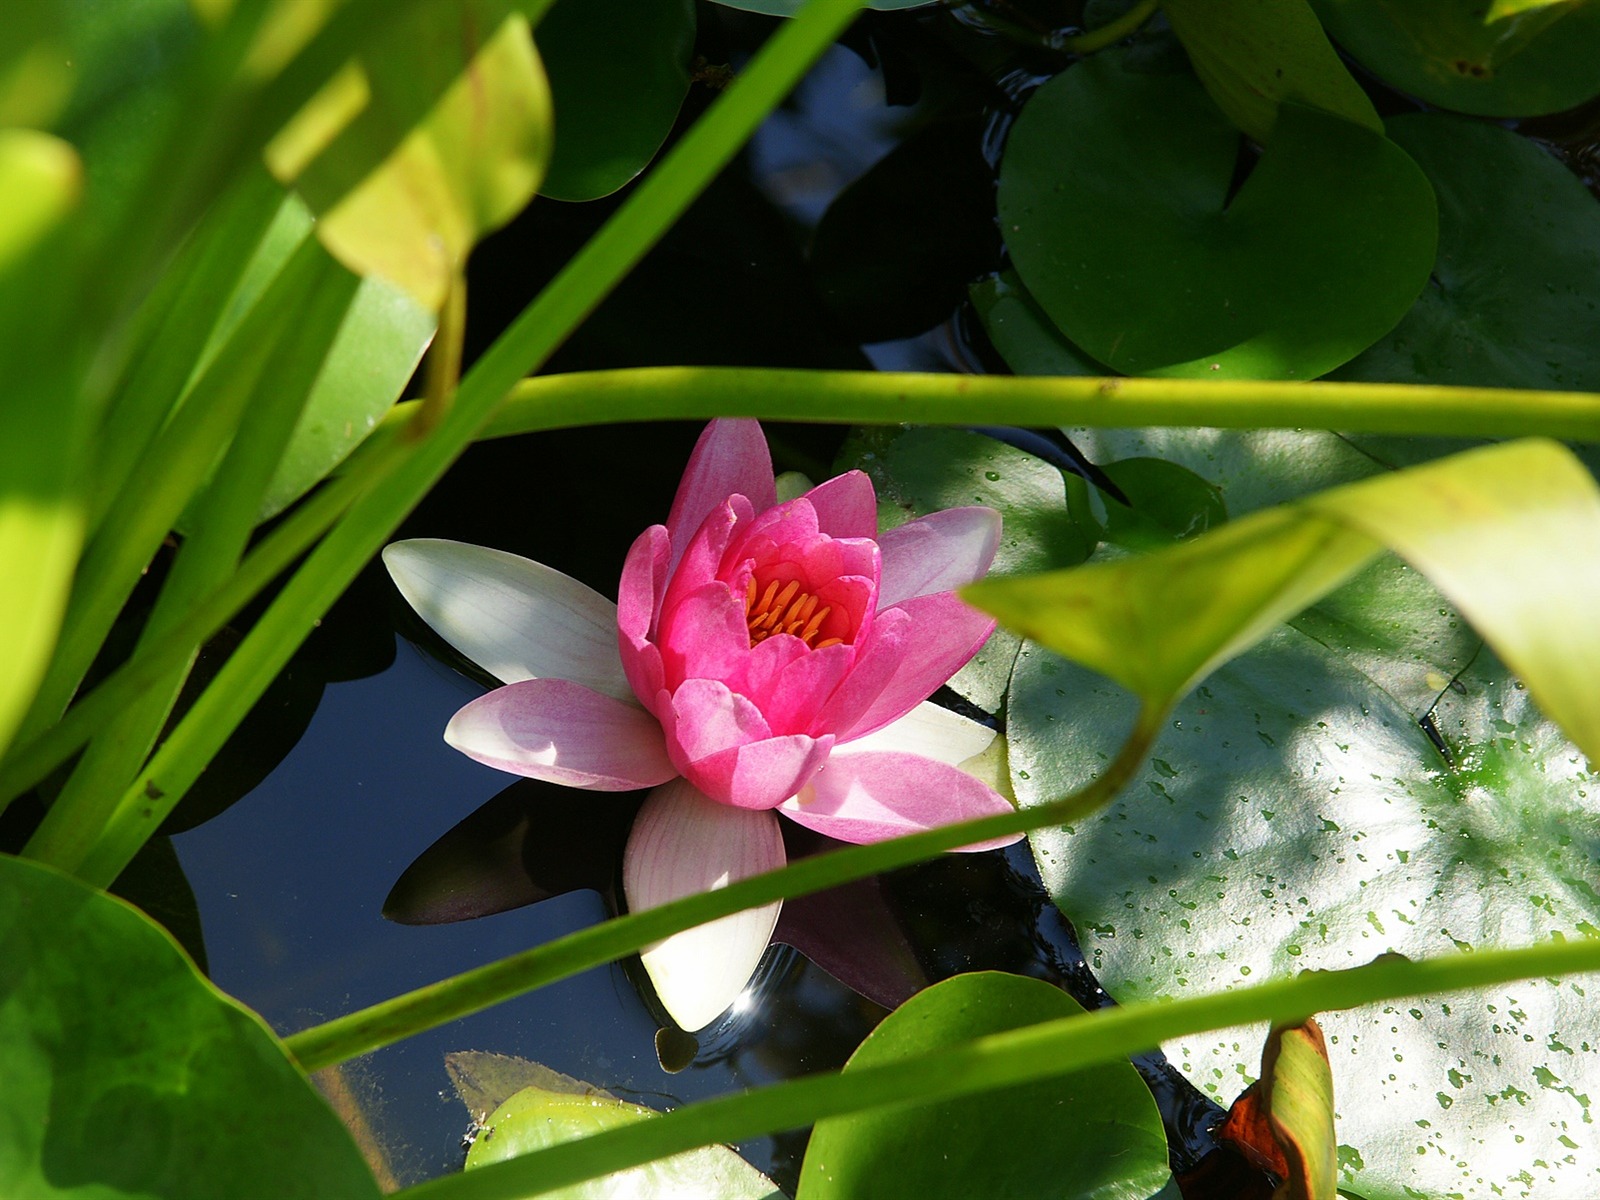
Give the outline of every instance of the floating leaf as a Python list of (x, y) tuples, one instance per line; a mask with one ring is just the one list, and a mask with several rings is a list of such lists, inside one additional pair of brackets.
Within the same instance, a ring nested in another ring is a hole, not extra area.
[(1106, 369), (1091, 359), (1065, 337), (1038, 305), (1013, 271), (1005, 271), (971, 285), (970, 298), (992, 344), (1015, 374), (1022, 375), (1069, 376), (1098, 376), (1106, 373)]
[(257, 1016), (210, 988), (166, 934), (130, 906), (53, 871), (21, 860), (0, 858), (0, 960), (5, 963), (7, 989), (0, 997), (0, 1044), (6, 1045), (7, 1079), (0, 1096), (0, 1193), (10, 1197), (82, 1196), (208, 1200), (221, 1196), (250, 1200), (378, 1200), (379, 1190), (350, 1137)]
[(1132, 73), (1113, 55), (1101, 54), (1070, 69), (1034, 93), (1012, 129), (1001, 168), (998, 209), (1016, 269), (1033, 297), (1072, 342), (1118, 371), (1134, 374), (1210, 377), (1313, 378), (1349, 359), (1394, 327), (1419, 293), (1434, 259), (1437, 214), (1427, 180), (1401, 149), (1368, 129), (1299, 105), (1284, 105), (1270, 145), (1237, 194), (1230, 196), (1240, 137), (1191, 77)]
[[(914, 1196), (932, 1199), (993, 1195), (1002, 1178), (1002, 1195), (1058, 1197), (1062, 1200), (1145, 1200), (1170, 1182), (1165, 1135), (1153, 1101), (1130, 1063), (1111, 1063), (1035, 1083), (935, 1104), (912, 1103), (826, 1119), (815, 1125), (802, 1170), (797, 1200)], [(1083, 1011), (1066, 993), (1038, 979), (987, 972), (956, 976), (919, 993), (884, 1020), (853, 1055), (843, 1071), (882, 1065), (985, 1035), (1067, 1017)]]
[(1269, 142), (1281, 102), (1289, 100), (1317, 108), (1382, 134), (1382, 123), (1367, 96), (1339, 60), (1307, 0), (1283, 0), (1267, 6), (1250, 0), (1163, 0), (1162, 9), (1188, 53), (1197, 74), (1215, 102), (1238, 128), (1259, 143)]
[[(582, 1095), (527, 1086), (500, 1105), (488, 1118), (469, 1151), (466, 1166), (471, 1170), (657, 1115), (650, 1109), (600, 1095)], [(716, 1197), (720, 1200), (782, 1200), (782, 1193), (764, 1176), (725, 1146), (707, 1146), (584, 1183), (541, 1193), (553, 1200), (597, 1200), (622, 1194), (640, 1200), (673, 1200), (693, 1196)]]
[(550, 151), (550, 95), (525, 17), (492, 0), (471, 3), (416, 5), (386, 33), (371, 53), (334, 80), (268, 148), (268, 162), (278, 179), (294, 185), (319, 215), (317, 233), (331, 252), (358, 274), (379, 276), (405, 289), (425, 308), (436, 312), (475, 241), (519, 213), (540, 182)]
[(549, 76), (558, 135), (540, 194), (567, 201), (589, 200), (610, 194), (635, 177), (652, 159), (670, 131), (689, 88), (696, 22), (693, 0), (561, 0), (540, 22), (535, 39)]
[[(1582, 755), (1485, 653), (1413, 569), (1386, 558), (1205, 679), (1171, 714), (1148, 764), (1117, 802), (1087, 821), (1032, 836), (1036, 860), (1059, 906), (1073, 918), (1097, 977), (1121, 1001), (1213, 992), (1276, 975), (1367, 960), (1389, 950), (1418, 957), (1473, 946), (1523, 944), (1600, 929), (1600, 904), (1584, 882), (1600, 859), (1594, 776)], [(1600, 1079), (1599, 1049), (1584, 1035), (1590, 1003), (1581, 982), (1544, 982), (1324, 1017), (1340, 1093), (1339, 1163), (1345, 1186), (1371, 1200), (1423, 1195), (1520, 1195), (1565, 1200), (1600, 1163), (1584, 1110)], [(1120, 745), (1134, 716), (1134, 700), (1082, 669), (1028, 645), (1018, 659), (1006, 717), (1018, 801), (1033, 805), (1082, 785)], [(1198, 430), (1084, 437), (1090, 453), (1163, 453), (1211, 474), (1238, 510), (1282, 499), (1308, 482), (1329, 484), (1375, 468), (1333, 435)], [(1265, 1030), (1186, 1037), (1166, 1049), (1195, 1083), (1226, 1103), (1256, 1070), (1248, 1048)], [(1521, 479), (1553, 468), (1527, 466), (1498, 479), (1491, 470), (1473, 481), (1498, 503)], [(1509, 561), (1503, 575), (1558, 604), (1561, 585)], [(1432, 716), (1449, 759), (1417, 720)], [(1579, 558), (1549, 570), (1584, 572)], [(1488, 536), (1475, 522), (1466, 537)]]
[(1334, 374), (1337, 379), (1600, 391), (1600, 309), (1595, 300), (1596, 279), (1600, 279), (1600, 204), (1568, 169), (1533, 142), (1493, 124), (1440, 114), (1410, 114), (1391, 119), (1390, 134), (1419, 164), (1431, 180), (1440, 208), (1439, 250), (1432, 281), (1400, 324), (1380, 341)]
[(1438, 106), (1472, 114), (1507, 117), (1544, 114), (1572, 108), (1600, 92), (1600, 5), (1587, 2), (1527, 6), (1529, 11), (1511, 15), (1503, 5), (1496, 14), (1478, 0), (1312, 0), (1330, 35), (1364, 66), (1391, 85)]

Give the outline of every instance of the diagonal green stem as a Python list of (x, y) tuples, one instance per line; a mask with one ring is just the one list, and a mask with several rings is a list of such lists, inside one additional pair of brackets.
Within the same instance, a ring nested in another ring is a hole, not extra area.
[(1363, 966), (1302, 974), (1240, 989), (1169, 1002), (1111, 1008), (991, 1035), (887, 1065), (812, 1076), (694, 1104), (657, 1117), (400, 1191), (403, 1200), (508, 1200), (533, 1196), (704, 1145), (741, 1141), (836, 1116), (915, 1100), (931, 1103), (1058, 1076), (1153, 1049), (1167, 1039), (1259, 1021), (1300, 1021), (1310, 1014), (1533, 978), (1558, 977), (1600, 971), (1600, 938), (1546, 943), (1524, 948), (1447, 955), (1414, 961), (1390, 954)]
[(750, 907), (807, 894), (923, 860), (964, 845), (1083, 818), (1108, 802), (1137, 770), (1158, 733), (1165, 713), (1145, 711), (1114, 761), (1082, 789), (1046, 805), (978, 819), (872, 845), (855, 846), (801, 860), (786, 867), (655, 908), (621, 917), (292, 1035), (285, 1043), (308, 1073), (373, 1050), (620, 957), (661, 938)]

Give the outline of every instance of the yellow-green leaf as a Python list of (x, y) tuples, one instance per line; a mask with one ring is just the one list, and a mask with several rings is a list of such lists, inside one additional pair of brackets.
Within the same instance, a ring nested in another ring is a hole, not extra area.
[(1600, 487), (1569, 452), (1551, 441), (1529, 440), (1489, 447), (1332, 490), (1246, 518), (1161, 552), (1054, 573), (978, 583), (962, 594), (1011, 628), (1106, 675), (1135, 693), (1149, 711), (1163, 711), (1205, 673), (1254, 644), (1275, 626), (1342, 582), (1384, 546), (1400, 554), (1454, 603), (1525, 682), (1534, 699), (1593, 760), (1600, 755), (1600, 628), (1592, 619), (1593, 598), (1600, 593)]
[(428, 309), (437, 311), (475, 241), (515, 216), (537, 190), (550, 154), (550, 94), (525, 16), (488, 0), (481, 3), (419, 4), (367, 58), (339, 75), (268, 147), (268, 164), (283, 182), (293, 182), (319, 217), (317, 233), (332, 253), (358, 274), (376, 274), (403, 288)]
[(15, 264), (75, 206), (81, 191), (82, 171), (77, 153), (69, 144), (47, 133), (26, 129), (0, 129), (0, 205), (0, 274)]
[(1205, 88), (1230, 120), (1247, 135), (1259, 143), (1268, 142), (1281, 102), (1289, 100), (1315, 107), (1381, 134), (1384, 127), (1370, 100), (1342, 63), (1306, 0), (1277, 0), (1265, 4), (1257, 0), (1164, 0), (1163, 8)]

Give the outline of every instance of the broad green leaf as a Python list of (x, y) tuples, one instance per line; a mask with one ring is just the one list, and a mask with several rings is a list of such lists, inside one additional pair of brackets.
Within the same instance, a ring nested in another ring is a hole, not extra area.
[(0, 195), (5, 196), (5, 205), (0, 210), (0, 275), (14, 266), (76, 206), (81, 190), (81, 164), (72, 146), (48, 134), (26, 129), (0, 129)]
[(1106, 369), (1091, 359), (1065, 337), (1038, 305), (1014, 272), (1008, 270), (973, 284), (968, 295), (991, 342), (1013, 372), (1020, 375), (1075, 376), (1098, 376), (1106, 373)]
[(0, 127), (49, 127), (71, 93), (74, 75), (68, 55), (62, 51), (64, 17), (59, 4), (33, 3), (7, 6), (0, 18)]
[(1288, 100), (1315, 107), (1381, 134), (1384, 128), (1371, 102), (1338, 58), (1307, 0), (1280, 0), (1270, 5), (1247, 0), (1163, 0), (1162, 7), (1211, 97), (1235, 125), (1259, 144), (1269, 142), (1281, 102)]
[(1499, 19), (1479, 0), (1312, 0), (1329, 34), (1354, 58), (1390, 85), (1441, 107), (1479, 115), (1508, 117), (1557, 112), (1579, 104), (1600, 92), (1600, 6), (1589, 0), (1538, 7)]
[(652, 159), (670, 131), (689, 88), (696, 27), (693, 0), (561, 0), (539, 24), (535, 41), (549, 75), (557, 137), (540, 194), (567, 201), (589, 200), (610, 194), (634, 178)]
[[(1082, 528), (1066, 510), (1062, 473), (1057, 467), (982, 434), (958, 430), (861, 428), (842, 449), (836, 464), (841, 469), (860, 468), (871, 477), (878, 496), (880, 530), (887, 530), (917, 516), (946, 508), (977, 504), (992, 506), (1003, 514), (1002, 538), (991, 572), (996, 575), (1033, 572), (1082, 562), (1094, 548), (1096, 536)], [(1002, 701), (1019, 640), (998, 630), (976, 657), (951, 680), (950, 687), (986, 711), (996, 711)]]
[[(912, 1196), (935, 1200), (992, 1195), (1049, 1196), (1063, 1200), (1147, 1200), (1170, 1182), (1165, 1135), (1153, 1101), (1131, 1064), (1114, 1063), (1024, 1086), (931, 1105), (908, 1104), (819, 1121), (808, 1146), (797, 1195), (802, 1200)], [(954, 977), (917, 994), (886, 1018), (853, 1055), (844, 1071), (881, 1065), (990, 1034), (1070, 1016), (1083, 1010), (1059, 988), (1036, 979), (986, 972)]]
[(1600, 308), (1594, 299), (1600, 272), (1600, 204), (1573, 173), (1534, 142), (1493, 124), (1441, 114), (1408, 114), (1391, 119), (1390, 136), (1418, 162), (1431, 181), (1440, 206), (1439, 251), (1431, 282), (1398, 327), (1333, 375), (1343, 380), (1600, 390)]
[[(653, 1110), (594, 1093), (580, 1094), (529, 1086), (511, 1096), (488, 1116), (467, 1155), (467, 1170), (499, 1162), (580, 1137), (652, 1117)], [(715, 1197), (719, 1200), (781, 1200), (782, 1195), (772, 1183), (726, 1146), (708, 1146), (585, 1183), (541, 1193), (553, 1200), (593, 1200), (622, 1195), (644, 1200), (677, 1200), (681, 1197)]]
[(1124, 374), (1311, 379), (1350, 359), (1395, 326), (1420, 291), (1434, 258), (1437, 212), (1426, 179), (1401, 149), (1368, 129), (1299, 105), (1284, 105), (1270, 145), (1236, 195), (1230, 196), (1240, 137), (1195, 81), (1187, 76), (1134, 74), (1114, 55), (1102, 54), (1071, 68), (1032, 95), (1012, 131), (1001, 167), (998, 208), (1017, 272), (1040, 307), (1085, 352)]
[(200, 977), (169, 936), (131, 907), (44, 867), (0, 856), (0, 960), (6, 964), (6, 989), (0, 996), (0, 1043), (6, 1047), (6, 1087), (0, 1091), (0, 1193), (10, 1197), (65, 1197), (268, 1200), (377, 1200), (379, 1190), (348, 1134), (258, 1017), (221, 994)]
[(515, 11), (493, 21), (507, 6), (484, 0), (480, 3), (416, 5), (363, 61), (333, 81), (268, 149), (268, 162), (279, 179), (295, 185), (319, 217), (317, 232), (332, 253), (359, 275), (378, 275), (404, 289), (425, 308), (437, 312), (474, 242), (517, 215), (539, 185), (550, 150), (550, 95), (525, 17)]
[(1582, 464), (1554, 443), (1531, 440), (1492, 447), (1308, 497), (1301, 503), (1263, 511), (1156, 554), (1023, 579), (981, 582), (963, 593), (1011, 628), (1114, 679), (1138, 696), (1152, 712), (1161, 711), (1212, 668), (1258, 641), (1276, 625), (1337, 586), (1387, 544), (1429, 578), (1523, 676), (1541, 704), (1587, 752), (1600, 760), (1600, 695), (1590, 684), (1600, 671), (1600, 636), (1583, 636), (1590, 599), (1600, 593), (1600, 490)]

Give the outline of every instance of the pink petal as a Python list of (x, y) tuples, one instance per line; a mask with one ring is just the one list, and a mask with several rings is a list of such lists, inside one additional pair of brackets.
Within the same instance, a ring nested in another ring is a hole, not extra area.
[[(748, 811), (717, 804), (680, 779), (654, 790), (635, 819), (623, 858), (623, 886), (629, 909), (640, 911), (784, 866), (786, 858), (778, 822), (770, 813)], [(705, 1027), (728, 1008), (743, 990), (767, 946), (782, 906), (780, 902), (737, 913), (671, 936), (645, 948), (640, 957), (664, 1008), (676, 1023), (691, 1033)]]
[(984, 577), (996, 553), (1001, 527), (1001, 515), (991, 508), (974, 506), (939, 511), (906, 523), (879, 536), (878, 541), (882, 554), (882, 573), (877, 604), (881, 610), (914, 597), (953, 590)]
[(828, 480), (807, 492), (805, 497), (816, 511), (819, 530), (833, 538), (875, 538), (877, 534), (877, 502), (870, 478), (864, 472), (854, 470)]
[(832, 735), (814, 739), (803, 735), (788, 735), (764, 740), (729, 749), (689, 763), (683, 774), (708, 795), (726, 804), (745, 809), (770, 809), (798, 793), (824, 764), (834, 743)]
[(667, 526), (674, 552), (673, 567), (708, 514), (736, 493), (748, 497), (756, 513), (773, 506), (776, 500), (770, 453), (758, 422), (746, 419), (721, 419), (712, 421), (698, 439), (672, 505)]
[(721, 565), (729, 544), (755, 517), (748, 500), (741, 496), (732, 496), (711, 511), (695, 532), (687, 547), (679, 548), (675, 567), (664, 597), (659, 603), (657, 611), (665, 611), (675, 606), (684, 596), (719, 576)]
[(548, 566), (499, 550), (440, 539), (414, 539), (390, 544), (383, 552), (384, 561), (403, 596), (436, 633), (494, 677), (508, 683), (535, 678), (569, 679), (622, 700), (632, 696), (616, 648), (617, 606), (586, 585)]
[(653, 626), (665, 588), (670, 551), (669, 540), (664, 526), (653, 526), (642, 532), (628, 552), (620, 580), (616, 623), (617, 641), (624, 672), (634, 694), (649, 708), (662, 685), (663, 677), (659, 654), (651, 643), (655, 631)]
[(715, 679), (742, 691), (751, 649), (744, 596), (735, 597), (727, 585), (713, 580), (682, 600), (664, 619), (658, 640), (668, 687), (689, 679)]
[(887, 686), (904, 667), (907, 660), (915, 657), (914, 649), (917, 633), (912, 616), (898, 607), (878, 614), (866, 638), (854, 646), (855, 660), (850, 671), (813, 719), (812, 728), (841, 734), (853, 729)]
[[(837, 753), (799, 795), (780, 806), (780, 811), (801, 825), (839, 840), (863, 844), (984, 816), (1015, 812), (1011, 804), (983, 783), (948, 764), (901, 752)], [(1020, 833), (966, 846), (962, 850), (985, 850), (1019, 841)]]
[[(756, 697), (769, 724), (775, 732), (820, 735), (832, 731), (822, 723), (829, 700), (851, 673), (856, 656), (854, 647), (842, 644), (804, 652), (788, 665), (764, 694)], [(763, 646), (775, 641), (803, 644), (796, 638), (773, 638)]]
[(669, 751), (681, 770), (691, 762), (716, 753), (770, 737), (771, 730), (759, 708), (749, 698), (734, 692), (719, 680), (698, 678), (686, 680), (677, 688), (662, 715)]
[(993, 619), (966, 604), (950, 592), (913, 598), (879, 614), (877, 629), (891, 613), (902, 613), (910, 618), (909, 644), (915, 652), (902, 654), (893, 662), (893, 672), (863, 713), (846, 728), (837, 730), (842, 741), (862, 737), (903, 716), (950, 679), (979, 650), (996, 627)]
[(490, 692), (457, 712), (445, 730), (446, 742), (476, 760), (503, 771), (575, 787), (606, 791), (630, 790), (659, 785), (679, 774), (668, 756), (660, 724), (645, 710), (565, 680), (542, 679), (519, 682)]
[(839, 753), (857, 754), (869, 751), (894, 751), (910, 753), (958, 767), (988, 750), (998, 735), (995, 730), (932, 702), (923, 702), (899, 719), (860, 739), (839, 747)]

